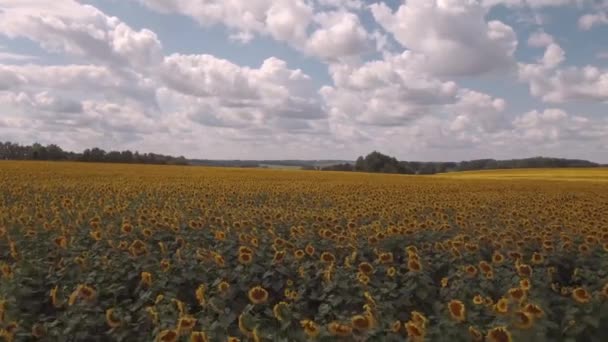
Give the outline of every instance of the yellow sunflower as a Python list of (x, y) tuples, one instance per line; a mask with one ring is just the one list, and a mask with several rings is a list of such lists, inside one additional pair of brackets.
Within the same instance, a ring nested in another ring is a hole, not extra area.
[(268, 294), (267, 290), (266, 290), (260, 286), (255, 286), (248, 291), (248, 296), (250, 301), (254, 304), (261, 304), (265, 303), (268, 299), (269, 294)]
[(503, 326), (499, 326), (491, 329), (487, 332), (486, 338), (488, 342), (512, 342), (512, 338), (511, 334), (507, 329), (507, 328)]
[(466, 309), (464, 303), (458, 300), (451, 300), (448, 304), (448, 310), (451, 317), (453, 319), (459, 322), (463, 322), (466, 318)]

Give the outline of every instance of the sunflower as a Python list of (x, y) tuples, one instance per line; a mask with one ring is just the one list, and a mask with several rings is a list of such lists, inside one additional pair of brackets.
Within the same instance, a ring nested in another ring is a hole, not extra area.
[(151, 273), (147, 272), (141, 272), (141, 277), (140, 284), (145, 287), (148, 288), (152, 285), (152, 277)]
[(160, 267), (163, 272), (168, 272), (171, 266), (170, 261), (167, 259), (162, 259), (160, 263)]
[(130, 234), (132, 232), (133, 228), (133, 226), (129, 223), (124, 223), (121, 228), (121, 232), (125, 234)]
[(177, 329), (180, 334), (187, 332), (189, 332), (193, 329), (197, 322), (196, 318), (192, 316), (188, 315), (183, 315), (185, 316), (180, 317), (178, 321)]
[(152, 323), (157, 324), (159, 321), (159, 315), (156, 309), (152, 306), (148, 306), (145, 310), (148, 315), (148, 316), (152, 322)]
[(512, 342), (512, 338), (511, 334), (507, 329), (507, 328), (503, 326), (498, 326), (500, 327), (496, 327), (489, 330), (486, 337), (488, 341), (489, 342)]
[(320, 328), (319, 327), (314, 321), (310, 320), (301, 320), (300, 323), (306, 335), (310, 338), (314, 338), (318, 336), (320, 332)]
[(391, 324), (391, 331), (394, 333), (399, 333), (399, 332), (401, 329), (402, 325), (401, 321), (397, 320)]
[(239, 253), (238, 259), (239, 263), (240, 263), (244, 265), (248, 265), (252, 263), (253, 259), (253, 258), (252, 254), (246, 253)]
[(492, 257), (492, 262), (496, 264), (500, 264), (504, 262), (504, 257), (500, 252), (496, 251), (495, 251)]
[(105, 315), (106, 321), (109, 327), (111, 328), (115, 328), (119, 326), (120, 326), (121, 322), (120, 319), (117, 318), (114, 312), (114, 309), (111, 308), (106, 310)]
[(475, 342), (482, 342), (484, 338), (482, 333), (476, 328), (472, 326), (469, 326), (468, 331), (472, 341)]
[(525, 299), (526, 295), (526, 292), (521, 288), (512, 288), (508, 290), (508, 293), (511, 298), (517, 302), (521, 302)]
[(409, 257), (407, 266), (409, 271), (414, 272), (420, 272), (422, 269), (422, 267), (420, 263), (417, 259), (413, 258), (410, 258)]
[(535, 304), (529, 303), (523, 307), (523, 309), (524, 311), (532, 315), (536, 318), (541, 318), (544, 314), (544, 312), (541, 307)]
[(254, 304), (261, 304), (265, 303), (268, 299), (269, 294), (268, 294), (267, 290), (266, 290), (260, 286), (255, 286), (248, 291), (248, 296), (250, 301)]
[(572, 296), (575, 301), (582, 304), (587, 303), (591, 300), (591, 296), (589, 292), (585, 289), (581, 287), (577, 287), (579, 288), (575, 288), (572, 292)]
[(102, 235), (100, 231), (96, 230), (92, 231), (89, 234), (92, 239), (96, 241), (100, 241), (102, 239)]
[(515, 311), (514, 316), (515, 322), (515, 326), (520, 329), (528, 329), (532, 327), (534, 323), (534, 316), (530, 313), (523, 311)]
[(157, 340), (160, 342), (174, 342), (178, 341), (179, 337), (178, 331), (174, 330), (164, 330), (159, 333)]
[(381, 263), (386, 264), (393, 262), (393, 254), (389, 252), (384, 252), (386, 253), (382, 253), (379, 255), (379, 259)]
[(472, 265), (469, 265), (465, 267), (465, 271), (469, 277), (475, 277), (477, 275), (478, 271), (476, 267)]
[(209, 340), (207, 335), (206, 332), (200, 331), (194, 331), (192, 332), (191, 332), (189, 341), (192, 342), (208, 342)]
[(348, 325), (337, 322), (338, 321), (333, 321), (328, 324), (328, 329), (329, 333), (333, 336), (346, 337), (351, 335), (352, 333), (352, 327)]
[(608, 299), (608, 283), (606, 283), (603, 287), (601, 291), (602, 296), (606, 299)]
[(397, 272), (395, 267), (389, 267), (386, 271), (387, 276), (392, 278), (393, 277), (395, 276)]
[(441, 280), (441, 287), (444, 288), (448, 286), (449, 282), (449, 278), (447, 277), (443, 277)]
[(91, 302), (95, 299), (96, 295), (96, 291), (92, 287), (85, 285), (81, 285), (83, 284), (77, 286), (76, 290), (70, 295), (68, 303), (70, 306), (74, 304), (75, 304), (78, 299), (81, 299), (87, 302)]
[(240, 342), (241, 340), (239, 338), (232, 336), (228, 336), (227, 341), (228, 342)]
[(528, 265), (524, 264), (520, 264), (516, 266), (517, 272), (520, 277), (527, 277), (529, 278), (532, 274), (532, 268)]
[(309, 255), (309, 256), (313, 256), (315, 252), (315, 248), (312, 245), (308, 244), (305, 248), (305, 253)]
[(351, 318), (351, 324), (353, 328), (359, 331), (365, 331), (371, 329), (373, 324), (371, 317), (367, 315), (356, 315)]
[(273, 264), (277, 264), (282, 262), (285, 256), (286, 252), (282, 250), (280, 251), (276, 251), (272, 261)]
[(426, 332), (425, 329), (419, 326), (414, 322), (410, 321), (408, 321), (408, 322), (404, 324), (408, 337), (413, 341), (423, 341)]
[(136, 257), (141, 256), (147, 254), (147, 249), (146, 245), (143, 241), (139, 240), (135, 240), (130, 246), (129, 248), (129, 252), (132, 256)]
[(273, 314), (275, 318), (279, 321), (283, 321), (284, 319), (284, 315), (285, 311), (289, 306), (290, 305), (286, 302), (282, 301), (273, 306)]
[(466, 309), (464, 303), (458, 300), (451, 300), (448, 304), (448, 310), (451, 317), (453, 319), (459, 322), (463, 322), (466, 318)]
[(321, 261), (325, 262), (326, 263), (331, 263), (335, 262), (335, 257), (332, 253), (328, 252), (323, 252), (321, 255)]
[(11, 279), (13, 276), (13, 271), (10, 265), (9, 265), (5, 263), (0, 263), (0, 270), (4, 278), (9, 279)]
[(366, 275), (372, 274), (374, 272), (374, 268), (373, 267), (370, 263), (366, 262), (363, 262), (359, 264), (358, 268), (360, 272)]
[(478, 305), (482, 305), (484, 302), (484, 300), (482, 296), (478, 294), (473, 297), (473, 304)]
[(218, 291), (223, 294), (224, 293), (229, 290), (230, 286), (230, 284), (229, 283), (225, 281), (221, 281), (217, 286)]
[(66, 237), (64, 236), (60, 236), (56, 238), (55, 238), (54, 242), (56, 246), (60, 248), (65, 249), (67, 248), (67, 244), (68, 242)]
[(195, 296), (199, 304), (199, 305), (204, 306), (206, 303), (205, 295), (206, 291), (206, 285), (202, 284), (196, 289), (195, 294)]
[(54, 286), (50, 291), (50, 296), (52, 305), (57, 308), (60, 306), (59, 301), (57, 295), (58, 290), (58, 286)]
[(411, 321), (412, 321), (420, 326), (420, 327), (425, 328), (426, 328), (428, 321), (428, 320), (421, 312), (417, 311), (412, 311), (411, 314)]
[(486, 261), (480, 261), (479, 264), (479, 268), (483, 273), (487, 273), (493, 271), (492, 266)]
[(215, 262), (217, 266), (222, 267), (226, 266), (225, 265), (225, 261), (222, 255), (218, 254), (219, 253), (214, 253), (213, 258), (214, 256), (214, 262)]
[(531, 283), (529, 279), (525, 278), (525, 279), (520, 280), (519, 285), (520, 283), (520, 288), (524, 290), (525, 291), (529, 291), (531, 287)]
[(531, 258), (531, 263), (535, 264), (536, 265), (543, 263), (544, 259), (544, 257), (541, 253), (535, 252), (534, 252)]
[(294, 252), (294, 257), (296, 260), (300, 260), (303, 259), (306, 254), (303, 249), (299, 249), (295, 251)]
[(494, 306), (495, 311), (500, 314), (505, 314), (508, 312), (509, 308), (509, 303), (508, 299), (504, 298), (502, 298), (498, 300)]
[(359, 272), (357, 274), (357, 279), (361, 284), (366, 285), (369, 283), (370, 279), (366, 274)]

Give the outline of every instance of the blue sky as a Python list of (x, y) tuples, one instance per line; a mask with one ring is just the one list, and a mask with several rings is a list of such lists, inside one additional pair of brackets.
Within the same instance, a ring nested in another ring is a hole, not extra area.
[(540, 155), (608, 161), (608, 1), (589, 0), (246, 0), (195, 2), (184, 0), (58, 0), (53, 7), (42, 0), (0, 0), (0, 141), (56, 143), (74, 151), (95, 145), (108, 149), (127, 149), (218, 159), (352, 159), (376, 149), (406, 160), (459, 160), (479, 158), (514, 158)]

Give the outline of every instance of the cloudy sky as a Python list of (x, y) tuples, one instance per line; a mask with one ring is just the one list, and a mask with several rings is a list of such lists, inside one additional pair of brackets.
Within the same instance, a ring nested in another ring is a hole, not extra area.
[(376, 149), (405, 160), (452, 160), (546, 156), (585, 158), (608, 163), (608, 0), (80, 0), (0, 0), (0, 139), (24, 143), (56, 143), (72, 151), (97, 146), (107, 149), (128, 149), (214, 159), (352, 159)]

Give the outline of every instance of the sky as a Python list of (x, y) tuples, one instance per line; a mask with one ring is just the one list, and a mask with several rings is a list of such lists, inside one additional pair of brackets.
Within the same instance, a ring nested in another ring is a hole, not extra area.
[(352, 159), (375, 150), (406, 160), (433, 161), (456, 161), (483, 158), (503, 159), (542, 156), (588, 159), (608, 163), (608, 0), (80, 0), (0, 0), (0, 142), (57, 144), (73, 152), (96, 146), (109, 150), (134, 150), (209, 159)]

